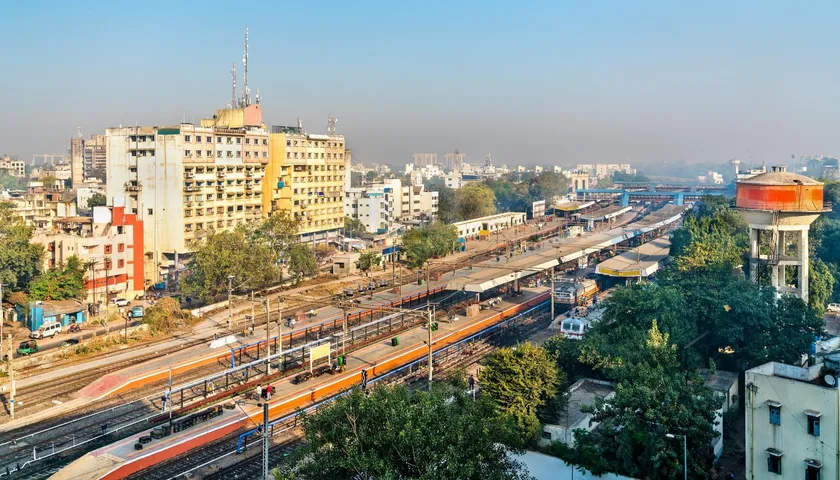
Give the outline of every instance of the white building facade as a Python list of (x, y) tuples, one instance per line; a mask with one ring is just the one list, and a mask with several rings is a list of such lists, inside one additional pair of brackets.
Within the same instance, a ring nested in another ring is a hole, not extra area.
[(771, 362), (746, 371), (745, 376), (746, 393), (745, 404), (746, 430), (746, 478), (753, 480), (803, 479), (807, 480), (834, 479), (839, 475), (840, 451), (838, 441), (838, 409), (840, 401), (836, 377), (826, 378), (821, 364), (806, 368)]

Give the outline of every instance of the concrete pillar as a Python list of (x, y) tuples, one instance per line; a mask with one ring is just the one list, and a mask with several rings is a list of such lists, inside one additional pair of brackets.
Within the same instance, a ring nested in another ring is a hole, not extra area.
[(800, 296), (807, 304), (809, 300), (808, 280), (809, 278), (809, 254), (808, 233), (808, 229), (804, 229), (800, 231), (800, 240), (798, 248), (799, 266), (799, 284)]
[(750, 281), (757, 284), (758, 278), (758, 271), (757, 273), (758, 265), (759, 243), (759, 233), (758, 229), (750, 228), (749, 232), (750, 248)]
[[(779, 231), (779, 242), (777, 252), (777, 257), (780, 261), (784, 257), (786, 250), (786, 231)], [(782, 287), (786, 286), (786, 272), (784, 266), (779, 266), (777, 275), (778, 277), (777, 281), (779, 286)]]

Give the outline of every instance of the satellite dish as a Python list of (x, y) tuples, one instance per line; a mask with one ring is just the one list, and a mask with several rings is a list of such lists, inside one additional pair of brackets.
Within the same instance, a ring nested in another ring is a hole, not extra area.
[(837, 381), (835, 377), (834, 376), (830, 374), (826, 374), (823, 378), (824, 381), (826, 385), (833, 387), (837, 385)]

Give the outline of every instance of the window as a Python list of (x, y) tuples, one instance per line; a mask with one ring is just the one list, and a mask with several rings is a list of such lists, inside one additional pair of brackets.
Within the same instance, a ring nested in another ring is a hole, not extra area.
[(153, 215), (153, 209), (149, 208), (148, 210), (147, 208), (147, 214), (149, 215)]
[(246, 138), (245, 140), (245, 144), (249, 145), (250, 143), (250, 138)]
[(212, 157), (212, 152), (211, 150), (207, 150), (206, 152), (206, 156), (209, 158)]
[(107, 254), (111, 254), (112, 252), (112, 246), (110, 245), (105, 245), (104, 248), (104, 253)]
[(766, 450), (768, 455), (767, 460), (768, 472), (773, 473), (780, 475), (782, 474), (781, 464), (782, 452), (772, 448)]
[(118, 268), (123, 268), (124, 266), (124, 260), (122, 259), (118, 259)]
[(199, 135), (197, 135), (195, 139), (196, 142), (201, 143), (202, 139), (203, 138)]
[(820, 436), (820, 418), (821, 414), (818, 412), (806, 410), (805, 412), (807, 416), (807, 430), (810, 435), (816, 436)]
[(123, 243), (119, 243), (118, 246), (118, 252), (123, 252), (125, 248), (125, 245)]
[(186, 134), (184, 138), (185, 142), (190, 142), (191, 140), (191, 136)]
[(806, 468), (806, 477), (805, 475), (806, 480), (820, 480), (820, 474), (821, 468), (809, 465)]
[(184, 152), (185, 156), (189, 156), (191, 155), (191, 151), (189, 150), (184, 150)]
[(222, 152), (223, 151), (219, 150), (217, 152), (217, 157), (220, 158), (223, 156)]
[(211, 136), (207, 136), (206, 139), (206, 143), (212, 143), (212, 138)]
[(781, 405), (769, 405), (769, 422), (774, 425), (779, 425), (781, 424), (780, 420), (781, 416), (780, 415), (780, 411)]
[(222, 142), (222, 137), (217, 137), (217, 142), (215, 143), (221, 144)]
[(236, 139), (236, 144), (241, 144), (241, 139), (242, 138), (238, 137)]

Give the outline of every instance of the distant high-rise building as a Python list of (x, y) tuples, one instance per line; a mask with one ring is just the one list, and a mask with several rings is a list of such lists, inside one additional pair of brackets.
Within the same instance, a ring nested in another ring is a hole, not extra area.
[(465, 156), (462, 152), (461, 154), (457, 148), (453, 153), (445, 153), (445, 165), (446, 169), (452, 172), (461, 172), (461, 166), (464, 164)]
[(262, 188), (265, 169), (269, 161), (268, 131), (262, 123), (262, 111), (258, 104), (241, 108), (218, 110), (214, 118), (202, 119), (200, 126), (187, 123), (165, 127), (123, 127), (106, 129), (107, 161), (106, 196), (110, 205), (126, 207), (125, 214), (136, 213), (139, 220), (143, 220), (145, 276), (152, 283), (174, 279), (180, 267), (180, 256), (193, 251), (195, 242), (215, 232), (232, 230), (248, 221), (262, 218)]
[(437, 165), (437, 153), (414, 153), (413, 156), (413, 162), (416, 167), (421, 167), (427, 165)]
[(107, 164), (106, 145), (106, 140), (105, 135), (100, 134), (93, 135), (88, 139), (78, 136), (71, 139), (71, 182), (74, 187), (83, 183), (86, 178), (96, 178), (104, 181), (106, 177), (105, 169)]

